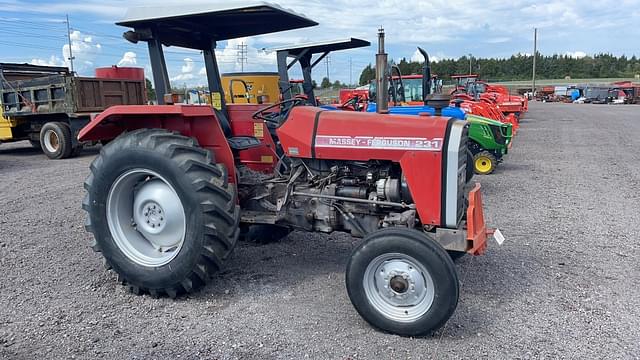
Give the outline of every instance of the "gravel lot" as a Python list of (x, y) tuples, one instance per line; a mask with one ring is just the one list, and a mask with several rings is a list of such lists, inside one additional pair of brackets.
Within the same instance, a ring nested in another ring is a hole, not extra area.
[(0, 146), (0, 358), (256, 358), (351, 358), (355, 359), (412, 358), (640, 358), (640, 243), (637, 229), (640, 222), (640, 106), (614, 106), (534, 103), (523, 122), (512, 151), (493, 175), (475, 178), (483, 184), (485, 212), (490, 224), (500, 228), (508, 240), (500, 247), (493, 241), (486, 256), (461, 259), (458, 264), (462, 293), (457, 311), (443, 329), (431, 337), (412, 339), (377, 332), (363, 321), (350, 304), (344, 286), (344, 270), (350, 252), (360, 241), (347, 236), (294, 233), (279, 243), (267, 245), (240, 244), (226, 270), (200, 293), (176, 300), (134, 296), (117, 283), (114, 274), (104, 270), (99, 257), (88, 248), (89, 236), (83, 229), (84, 213), (79, 207), (84, 193), (82, 184), (97, 150), (88, 151), (80, 158), (51, 162), (25, 142)]

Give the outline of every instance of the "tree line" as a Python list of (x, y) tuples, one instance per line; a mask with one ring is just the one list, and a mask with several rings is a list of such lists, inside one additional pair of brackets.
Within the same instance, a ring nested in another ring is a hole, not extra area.
[[(556, 54), (548, 56), (538, 54), (536, 60), (536, 74), (538, 79), (585, 78), (614, 78), (633, 77), (640, 73), (640, 60), (635, 55), (629, 58), (624, 55), (619, 57), (604, 53), (580, 58)], [(468, 74), (470, 67), (472, 72), (479, 74), (482, 79), (496, 81), (529, 80), (532, 76), (533, 56), (519, 54), (506, 58), (479, 58), (464, 56), (457, 59), (446, 59), (431, 62), (431, 71), (442, 79), (449, 80), (451, 75), (460, 74)], [(397, 64), (403, 75), (414, 74), (421, 74), (423, 62), (408, 61), (405, 57)], [(375, 67), (370, 64), (362, 70), (359, 80), (360, 85), (368, 84), (370, 80), (375, 79)]]

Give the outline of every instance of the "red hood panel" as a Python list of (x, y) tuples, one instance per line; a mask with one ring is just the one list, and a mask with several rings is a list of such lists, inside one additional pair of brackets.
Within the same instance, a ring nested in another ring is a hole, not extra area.
[(398, 161), (408, 151), (440, 153), (443, 146), (448, 118), (428, 116), (411, 116), (341, 111), (329, 111), (315, 107), (301, 106), (293, 109), (287, 120), (277, 131), (282, 145), (286, 154), (293, 157), (345, 160), (359, 160), (363, 161), (375, 159)]

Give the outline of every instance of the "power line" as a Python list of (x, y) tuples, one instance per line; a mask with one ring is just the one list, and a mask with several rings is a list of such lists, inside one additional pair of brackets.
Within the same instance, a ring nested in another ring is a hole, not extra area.
[(326, 70), (326, 74), (327, 80), (328, 78), (330, 82), (329, 72), (330, 74), (329, 68), (331, 60), (330, 59), (330, 55), (327, 55), (325, 58)]
[(244, 65), (247, 61), (248, 60), (247, 55), (247, 46), (243, 41), (242, 43), (236, 46), (237, 50), (237, 55), (239, 63), (240, 61), (241, 67), (241, 72), (244, 72)]
[(537, 28), (534, 28), (534, 47), (533, 58), (532, 79), (532, 96), (536, 97), (535, 96), (536, 90), (536, 84), (535, 86), (536, 78), (536, 67), (537, 47)]

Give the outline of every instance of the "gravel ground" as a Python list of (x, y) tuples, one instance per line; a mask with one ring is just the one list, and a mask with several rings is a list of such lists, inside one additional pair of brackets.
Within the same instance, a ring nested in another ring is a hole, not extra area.
[(116, 282), (115, 275), (103, 269), (100, 259), (87, 247), (90, 237), (83, 229), (82, 184), (96, 150), (86, 152), (81, 158), (52, 162), (25, 143), (0, 145), (0, 358), (218, 358), (222, 359), (319, 358), (357, 359), (410, 358), (640, 358), (640, 246), (638, 241), (640, 170), (640, 106), (613, 106), (533, 103), (510, 153), (494, 175), (475, 178), (483, 184), (485, 213), (491, 225), (499, 227), (508, 239), (502, 246), (492, 243), (486, 256), (461, 258), (458, 265), (462, 293), (457, 311), (444, 328), (431, 337), (412, 339), (381, 333), (368, 326), (352, 308), (344, 287), (344, 269), (350, 252), (360, 241), (347, 236), (294, 233), (279, 243), (268, 245), (241, 244), (230, 260), (228, 268), (201, 292), (176, 300), (131, 295)]

